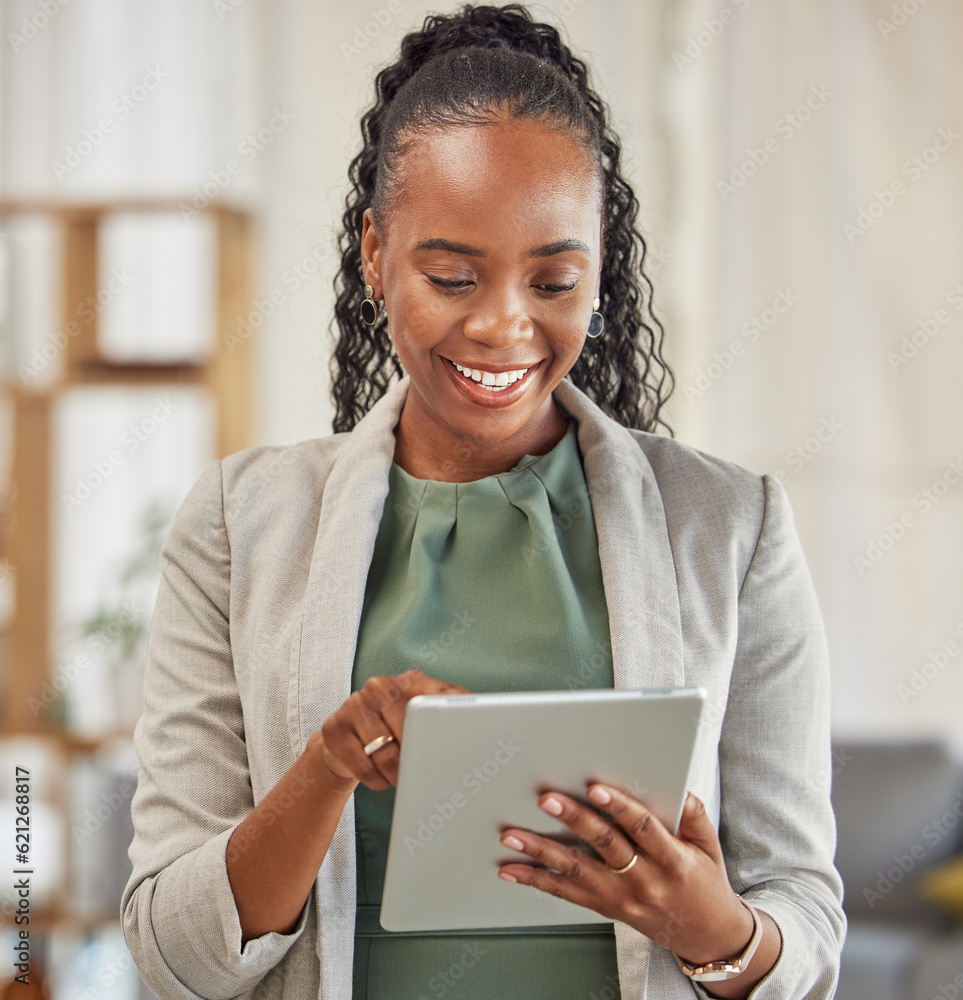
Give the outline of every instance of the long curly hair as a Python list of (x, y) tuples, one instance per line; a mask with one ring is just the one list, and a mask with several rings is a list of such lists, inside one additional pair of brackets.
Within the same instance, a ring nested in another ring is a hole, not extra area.
[[(588, 343), (567, 376), (610, 416), (628, 427), (654, 432), (660, 425), (672, 433), (660, 413), (674, 386), (673, 374), (661, 355), (664, 330), (652, 311), (652, 286), (643, 269), (647, 247), (637, 227), (638, 200), (620, 171), (621, 143), (607, 123), (608, 110), (589, 82), (585, 63), (573, 55), (553, 26), (535, 21), (524, 6), (514, 3), (501, 7), (467, 4), (451, 15), (427, 15), (422, 28), (403, 37), (399, 61), (379, 71), (375, 80), (376, 100), (360, 119), (363, 147), (349, 165), (349, 187), (339, 240), (341, 267), (334, 281), (336, 300), (334, 321), (339, 328), (331, 363), (334, 432), (349, 431), (403, 372), (383, 319), (374, 327), (364, 326), (359, 315), (363, 294), (361, 240), (363, 214), (370, 206), (377, 217), (385, 211), (386, 177), (412, 135), (425, 128), (477, 123), (503, 107), (515, 116), (548, 117), (554, 124), (573, 133), (593, 152), (603, 180), (603, 255), (599, 296), (606, 327), (601, 337)], [(434, 68), (453, 61), (444, 54), (469, 47), (508, 51), (527, 61), (525, 74), (504, 72), (499, 59), (474, 61), (475, 92), (468, 94), (452, 72), (418, 73), (432, 59)], [(480, 64), (488, 74), (479, 83), (477, 73)], [(393, 101), (403, 87), (402, 98), (395, 107)]]

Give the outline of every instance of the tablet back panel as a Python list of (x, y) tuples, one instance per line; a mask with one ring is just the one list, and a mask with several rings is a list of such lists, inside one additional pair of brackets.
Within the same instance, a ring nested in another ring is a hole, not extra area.
[(675, 834), (684, 802), (691, 757), (706, 691), (700, 688), (665, 692), (611, 689), (416, 696), (407, 703), (380, 919), (385, 930), (405, 931), (534, 926), (611, 922), (597, 912), (518, 883), (510, 883), (496, 877), (499, 865), (512, 861), (534, 863), (530, 857), (500, 845), (500, 832), (512, 825), (555, 837), (598, 858), (565, 825), (537, 808), (536, 796), (553, 788), (584, 801), (589, 779), (608, 782), (634, 793)]

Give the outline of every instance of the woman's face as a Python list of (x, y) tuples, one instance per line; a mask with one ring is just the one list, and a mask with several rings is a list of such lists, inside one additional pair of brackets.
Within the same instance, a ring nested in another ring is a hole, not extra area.
[[(525, 454), (544, 453), (560, 438), (566, 426), (550, 395), (578, 358), (585, 339), (600, 275), (601, 185), (590, 154), (571, 135), (529, 119), (500, 118), (496, 124), (432, 131), (415, 139), (401, 158), (382, 233), (375, 228), (370, 209), (365, 214), (362, 244), (363, 271), (377, 298), (383, 298), (393, 345), (411, 382), (396, 436), (396, 461), (417, 477), (465, 481), (511, 468)], [(454, 366), (480, 371), (489, 389)]]

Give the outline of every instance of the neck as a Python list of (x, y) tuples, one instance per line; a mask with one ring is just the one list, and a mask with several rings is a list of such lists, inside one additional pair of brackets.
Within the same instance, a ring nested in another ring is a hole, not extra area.
[(568, 420), (551, 396), (543, 412), (527, 422), (524, 427), (507, 439), (492, 441), (481, 438), (468, 438), (454, 434), (448, 426), (424, 417), (417, 406), (410, 406), (412, 395), (410, 390), (394, 433), (396, 442), (393, 460), (405, 471), (416, 478), (450, 482), (467, 482), (510, 471), (523, 456), (545, 454), (559, 442), (568, 429)]

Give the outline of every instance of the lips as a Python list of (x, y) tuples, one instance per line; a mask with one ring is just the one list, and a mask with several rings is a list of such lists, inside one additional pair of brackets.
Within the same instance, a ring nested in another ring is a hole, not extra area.
[[(518, 368), (500, 372), (493, 372), (480, 369), (469, 369), (450, 359), (443, 358), (445, 367), (459, 391), (471, 401), (490, 408), (495, 408), (510, 405), (522, 396), (533, 380), (535, 373), (541, 368), (541, 361), (525, 369)], [(483, 377), (487, 374), (489, 382), (506, 381), (505, 385), (485, 385), (466, 373), (478, 371)], [(522, 376), (510, 381), (512, 374), (521, 371), (525, 371)]]

